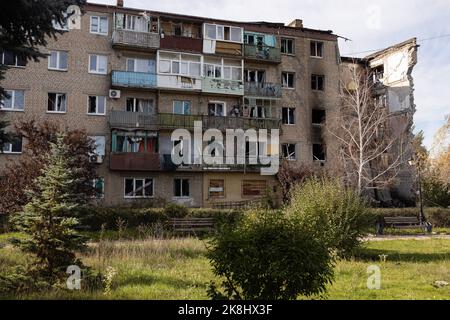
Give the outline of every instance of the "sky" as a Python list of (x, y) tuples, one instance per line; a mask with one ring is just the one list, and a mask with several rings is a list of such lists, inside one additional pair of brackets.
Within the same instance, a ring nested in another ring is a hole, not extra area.
[[(414, 37), (418, 39), (419, 48), (418, 63), (413, 72), (416, 105), (415, 124), (416, 131), (423, 130), (425, 134), (425, 145), (431, 150), (435, 133), (445, 123), (445, 115), (450, 114), (450, 0), (379, 0), (375, 1), (361, 0), (218, 0), (164, 0), (156, 1), (134, 0), (125, 0), (125, 7), (129, 7), (239, 21), (264, 21), (288, 23), (295, 19), (302, 19), (305, 27), (326, 30), (332, 30), (335, 34), (353, 40), (347, 41), (340, 39), (340, 50), (342, 55), (363, 56), (372, 53), (364, 51), (381, 49)], [(88, 0), (93, 3), (115, 4), (116, 0)]]

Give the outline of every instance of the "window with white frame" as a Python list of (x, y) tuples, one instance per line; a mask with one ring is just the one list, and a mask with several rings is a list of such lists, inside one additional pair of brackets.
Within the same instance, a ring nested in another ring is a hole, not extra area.
[(242, 81), (242, 62), (238, 61), (222, 59), (206, 59), (204, 62), (204, 76), (208, 78), (220, 79), (229, 80)]
[(188, 179), (174, 179), (174, 197), (178, 198), (189, 197), (190, 197), (190, 180)]
[(324, 57), (323, 56), (323, 42), (313, 41), (312, 40), (310, 44), (310, 48), (311, 54), (310, 52), (311, 57), (320, 58)]
[(125, 71), (131, 72), (154, 73), (155, 73), (155, 61), (151, 59), (131, 58), (127, 58), (127, 70)]
[(48, 69), (51, 70), (67, 71), (68, 69), (68, 53), (64, 51), (51, 51), (49, 52), (48, 63)]
[(48, 93), (48, 107), (47, 111), (50, 113), (65, 113), (67, 110), (67, 95), (64, 93)]
[(0, 110), (9, 111), (23, 111), (24, 109), (24, 91), (22, 90), (6, 90), (6, 92), (9, 97), (4, 97), (4, 98), (0, 100)]
[(244, 80), (245, 82), (260, 83), (264, 83), (265, 81), (266, 74), (264, 70), (255, 70), (248, 69), (244, 70)]
[(88, 96), (88, 111), (87, 113), (91, 115), (105, 115), (106, 111), (106, 97), (104, 96)]
[(296, 145), (294, 144), (283, 144), (282, 146), (282, 150), (283, 156), (286, 160), (296, 160)]
[(90, 19), (90, 33), (104, 35), (108, 35), (108, 17), (102, 16), (91, 16)]
[(311, 77), (311, 87), (313, 91), (324, 91), (325, 80), (325, 76), (323, 75), (317, 75), (313, 74)]
[(208, 105), (208, 115), (211, 116), (215, 116), (217, 117), (226, 115), (226, 110), (225, 103), (223, 102), (209, 102)]
[(90, 54), (89, 57), (89, 73), (98, 74), (107, 74), (107, 66), (108, 60), (107, 56), (102, 55)]
[(20, 137), (14, 136), (11, 140), (10, 142), (7, 142), (3, 144), (3, 147), (2, 152), (5, 154), (18, 154), (22, 153), (22, 138)]
[(167, 52), (158, 52), (158, 72), (162, 74), (183, 75), (181, 76), (201, 77), (201, 56), (195, 55), (177, 53)]
[(149, 32), (149, 28), (150, 24), (145, 17), (141, 16), (132, 15), (126, 14), (124, 18), (124, 29), (127, 30), (138, 32)]
[(9, 51), (0, 51), (0, 64), (2, 65), (6, 65), (12, 67), (24, 67), (26, 66), (27, 62), (26, 58), (20, 56), (13, 53)]
[(291, 108), (283, 107), (282, 110), (282, 123), (285, 125), (294, 125), (295, 123), (295, 108)]
[(289, 72), (283, 72), (282, 75), (282, 87), (285, 88), (294, 88), (295, 84), (294, 82), (295, 77), (295, 73)]
[(293, 55), (295, 53), (294, 48), (295, 48), (294, 43), (294, 39), (285, 38), (281, 38), (281, 53)]
[(190, 115), (191, 113), (191, 103), (190, 101), (186, 101), (174, 100), (173, 103), (173, 114), (186, 115)]
[(208, 40), (214, 40), (225, 41), (230, 42), (243, 43), (243, 28), (237, 27), (220, 25), (212, 24), (204, 24), (204, 38)]
[(154, 193), (154, 179), (150, 178), (125, 178), (124, 197), (127, 198), (148, 198), (153, 197)]
[(153, 114), (154, 112), (154, 105), (153, 100), (149, 99), (128, 98), (126, 100), (126, 111), (129, 112), (137, 112), (142, 113)]

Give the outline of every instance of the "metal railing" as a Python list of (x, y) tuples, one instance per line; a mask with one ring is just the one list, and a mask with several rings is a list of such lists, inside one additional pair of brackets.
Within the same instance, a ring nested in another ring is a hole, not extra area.
[(230, 94), (235, 95), (244, 95), (244, 85), (242, 81), (238, 80), (230, 80), (210, 78), (204, 78), (202, 82), (202, 91), (208, 93)]
[(280, 99), (282, 96), (281, 84), (270, 83), (268, 82), (259, 83), (253, 82), (245, 82), (245, 96), (258, 97), (262, 97), (275, 98)]
[(244, 57), (257, 60), (263, 60), (273, 62), (277, 62), (277, 63), (281, 62), (281, 50), (280, 48), (265, 46), (253, 45), (245, 44), (244, 47)]
[(114, 70), (116, 71), (112, 71), (111, 77), (112, 85), (115, 86), (135, 88), (157, 88), (157, 78), (156, 74), (139, 72), (118, 71)]

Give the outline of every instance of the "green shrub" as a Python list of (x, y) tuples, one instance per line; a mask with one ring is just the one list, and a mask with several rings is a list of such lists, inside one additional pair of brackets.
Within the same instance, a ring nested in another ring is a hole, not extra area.
[(314, 233), (317, 238), (323, 238), (330, 249), (334, 249), (339, 256), (349, 256), (359, 244), (362, 238), (366, 233), (371, 225), (371, 216), (365, 204), (355, 192), (341, 185), (338, 180), (324, 178), (320, 179), (309, 179), (301, 186), (293, 188), (291, 202), (285, 210), (295, 220), (302, 225), (308, 226)]
[(189, 213), (188, 208), (182, 205), (174, 204), (175, 203), (171, 203), (167, 205), (166, 205), (164, 209), (164, 213), (167, 217), (172, 218), (182, 218), (186, 217)]
[(324, 293), (327, 285), (333, 280), (333, 261), (330, 253), (325, 244), (320, 239), (316, 239), (308, 226), (292, 223), (286, 215), (282, 212), (263, 210), (256, 210), (246, 214), (235, 227), (225, 227), (213, 237), (208, 255), (212, 265), (214, 274), (224, 279), (219, 290), (213, 282), (208, 291), (209, 296), (214, 299), (262, 300), (295, 299), (300, 295), (308, 296)]

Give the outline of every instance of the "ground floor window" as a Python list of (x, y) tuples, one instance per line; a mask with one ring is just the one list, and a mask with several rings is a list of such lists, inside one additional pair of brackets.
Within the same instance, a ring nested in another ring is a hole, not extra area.
[(94, 196), (93, 197), (97, 199), (101, 199), (104, 198), (104, 178), (97, 178), (92, 181), (92, 185), (95, 190)]
[(11, 142), (4, 143), (3, 148), (3, 153), (8, 154), (18, 154), (22, 153), (22, 138), (20, 137), (14, 137)]
[(313, 161), (326, 161), (326, 147), (322, 144), (313, 144)]
[(190, 195), (190, 183), (189, 179), (174, 179), (174, 196), (177, 197), (189, 197)]
[(294, 144), (283, 144), (282, 147), (283, 156), (286, 160), (290, 160), (292, 161), (297, 159), (296, 152), (296, 145)]
[(209, 198), (224, 198), (225, 196), (225, 181), (223, 180), (217, 179), (219, 180), (210, 180), (209, 183)]
[(244, 180), (242, 186), (242, 195), (245, 197), (260, 197), (264, 195), (267, 189), (267, 181), (263, 180)]
[(154, 193), (154, 180), (151, 178), (125, 178), (125, 198), (146, 198), (153, 197)]

